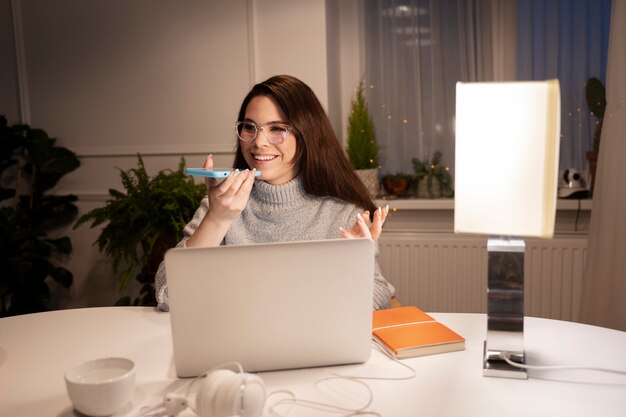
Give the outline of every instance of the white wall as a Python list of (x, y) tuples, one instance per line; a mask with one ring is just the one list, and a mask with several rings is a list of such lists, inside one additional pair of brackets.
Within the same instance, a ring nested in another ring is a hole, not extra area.
[[(213, 153), (219, 165), (231, 165), (235, 143), (232, 127), (242, 99), (252, 85), (278, 73), (294, 74), (311, 86), (327, 110), (329, 86), (327, 64), (327, 14), (325, 0), (234, 0), (228, 1), (178, 0), (56, 0), (52, 2), (33, 0), (0, 0), (0, 52), (3, 58), (0, 80), (2, 113), (9, 114), (12, 123), (20, 121), (20, 101), (28, 105), (21, 119), (35, 127), (43, 128), (62, 145), (76, 152), (81, 160), (81, 167), (63, 180), (56, 192), (78, 194), (80, 214), (105, 203), (108, 188), (122, 189), (117, 168), (126, 169), (135, 166), (137, 152), (142, 154), (149, 172), (176, 167), (182, 154), (186, 157), (188, 166), (201, 164), (207, 153)], [(118, 298), (110, 263), (91, 245), (99, 233), (85, 226), (68, 231), (75, 249), (65, 265), (74, 273), (75, 283), (69, 291), (56, 291), (59, 307), (107, 305)], [(23, 89), (18, 90), (18, 74), (24, 78)], [(15, 51), (14, 35), (21, 46)]]
[(257, 0), (253, 2), (254, 30), (254, 53), (256, 80), (260, 81), (276, 74), (288, 73), (299, 78), (308, 84), (316, 93), (325, 108), (328, 102), (327, 85), (326, 28), (325, 0), (299, 0), (295, 1), (277, 0)]

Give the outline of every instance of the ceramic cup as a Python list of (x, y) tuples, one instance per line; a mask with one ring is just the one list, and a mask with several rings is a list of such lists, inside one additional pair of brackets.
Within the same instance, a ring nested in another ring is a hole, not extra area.
[(129, 401), (134, 391), (136, 372), (134, 362), (125, 358), (111, 357), (92, 360), (75, 365), (66, 372), (65, 377), (67, 391), (70, 399), (76, 410), (88, 416), (107, 416), (117, 413)]

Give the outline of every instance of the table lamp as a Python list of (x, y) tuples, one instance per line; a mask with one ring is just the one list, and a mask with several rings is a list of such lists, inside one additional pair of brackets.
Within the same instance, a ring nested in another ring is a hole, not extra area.
[(548, 81), (468, 83), (456, 83), (455, 201), (454, 232), (488, 235), (487, 332), (484, 348), (483, 376), (527, 379), (527, 372), (506, 362), (503, 355), (520, 364), (525, 364), (523, 340), (524, 316), (524, 237), (552, 238), (554, 230), (558, 176), (560, 118), (560, 92), (558, 79)]

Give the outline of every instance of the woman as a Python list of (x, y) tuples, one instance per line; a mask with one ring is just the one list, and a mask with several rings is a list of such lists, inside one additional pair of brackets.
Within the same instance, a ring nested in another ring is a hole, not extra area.
[[(191, 221), (184, 229), (184, 237), (176, 247), (205, 247), (226, 245), (325, 239), (367, 237), (377, 240), (388, 212), (388, 207), (376, 209), (364, 185), (356, 175), (337, 139), (326, 114), (314, 93), (305, 83), (291, 76), (279, 75), (254, 86), (243, 101), (235, 127), (238, 140), (233, 173), (220, 183), (215, 179), (206, 179), (207, 194)], [(394, 289), (383, 277), (376, 262), (373, 307), (379, 309), (388, 307)], [(168, 301), (165, 268), (162, 262), (155, 278), (158, 308), (168, 311)], [(203, 165), (208, 169), (213, 168), (213, 160), (210, 154)], [(261, 173), (255, 182), (256, 170)]]

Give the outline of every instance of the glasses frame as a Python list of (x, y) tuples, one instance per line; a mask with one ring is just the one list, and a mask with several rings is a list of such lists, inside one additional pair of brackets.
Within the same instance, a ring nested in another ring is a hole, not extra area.
[[(258, 136), (259, 130), (262, 130), (265, 137), (268, 141), (270, 143), (278, 145), (284, 143), (290, 133), (293, 133), (293, 127), (287, 123), (273, 122), (268, 123), (261, 125), (255, 123), (250, 121), (237, 121), (234, 125), (236, 135), (238, 139), (244, 142), (249, 143), (254, 142)], [(266, 130), (266, 127), (273, 126), (277, 126), (284, 127), (287, 133), (281, 141), (277, 142), (271, 139)], [(255, 127), (255, 134), (253, 138), (249, 140), (243, 139), (240, 135), (239, 130), (239, 126), (245, 124), (249, 124)]]

